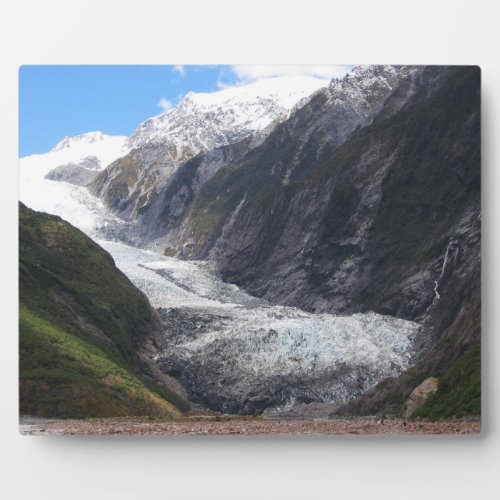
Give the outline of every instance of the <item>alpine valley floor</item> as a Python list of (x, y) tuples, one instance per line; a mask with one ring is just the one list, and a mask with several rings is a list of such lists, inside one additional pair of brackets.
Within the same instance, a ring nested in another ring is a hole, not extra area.
[(390, 419), (383, 422), (373, 417), (340, 418), (330, 419), (272, 419), (256, 417), (203, 416), (197, 416), (173, 420), (134, 418), (70, 420), (37, 419), (21, 418), (20, 433), (26, 435), (132, 435), (147, 436), (170, 435), (235, 435), (239, 436), (262, 435), (312, 435), (317, 434), (353, 436), (380, 435), (407, 436), (414, 435), (478, 435), (481, 430), (479, 419), (446, 420), (437, 422), (423, 421), (406, 423), (400, 419)]

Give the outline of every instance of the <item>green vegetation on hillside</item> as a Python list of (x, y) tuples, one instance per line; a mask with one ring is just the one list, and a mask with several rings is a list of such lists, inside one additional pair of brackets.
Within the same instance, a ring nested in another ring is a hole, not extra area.
[(50, 417), (96, 417), (130, 415), (177, 415), (188, 408), (185, 401), (143, 373), (141, 360), (138, 353), (147, 339), (153, 341), (159, 333), (159, 325), (147, 300), (116, 267), (111, 256), (84, 234), (58, 217), (32, 211), (21, 204), (19, 216), (20, 288), (20, 413)]
[(435, 347), (425, 354), (419, 363), (398, 377), (384, 380), (368, 393), (348, 403), (342, 410), (342, 414), (372, 414), (377, 413), (402, 414), (406, 402), (410, 394), (422, 381), (431, 376), (438, 378), (438, 390), (413, 414), (412, 418), (420, 417), (433, 420), (448, 418), (459, 418), (465, 416), (481, 416), (481, 294), (479, 276), (471, 286), (472, 294), (466, 298), (466, 304), (449, 327), (443, 332), (442, 337)]
[(21, 413), (25, 414), (82, 418), (91, 416), (96, 417), (138, 415), (176, 415), (180, 413), (173, 405), (161, 397), (158, 393), (147, 388), (140, 376), (131, 372), (110, 360), (102, 351), (46, 321), (22, 306), (20, 312), (20, 387)]
[(414, 413), (412, 417), (421, 417), (433, 420), (447, 418), (458, 418), (471, 415), (479, 416), (481, 412), (481, 353), (480, 342), (476, 342), (467, 349), (464, 355), (451, 365), (440, 378), (438, 390), (425, 402), (423, 406)]

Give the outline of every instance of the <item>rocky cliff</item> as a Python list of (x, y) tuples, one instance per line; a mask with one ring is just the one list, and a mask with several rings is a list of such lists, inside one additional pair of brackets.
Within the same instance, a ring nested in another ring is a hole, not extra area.
[[(185, 258), (209, 258), (215, 261), (223, 278), (275, 303), (299, 306), (315, 312), (352, 313), (370, 310), (417, 321), (427, 326), (421, 340), (421, 360), (413, 372), (376, 390), (369, 405), (365, 397), (348, 407), (351, 412), (372, 412), (385, 407), (396, 411), (410, 392), (425, 378), (433, 374), (455, 380), (465, 358), (476, 384), (469, 388), (478, 413), (479, 390), (477, 368), (479, 361), (480, 305), (480, 69), (472, 67), (448, 68), (397, 68), (400, 79), (374, 96), (366, 106), (351, 107), (331, 96), (343, 88), (338, 82), (317, 94), (284, 124), (278, 126), (264, 143), (240, 160), (221, 169), (201, 188), (181, 222), (180, 239), (173, 248)], [(447, 396), (456, 404), (449, 382)], [(435, 397), (447, 390), (444, 383)]]
[[(353, 122), (351, 137), (338, 148), (324, 139), (330, 128), (317, 130), (326, 98), (324, 93), (317, 95), (245, 158), (222, 169), (203, 186), (183, 222), (182, 238), (177, 248), (182, 256), (214, 259), (224, 277), (258, 295), (277, 302), (305, 307), (310, 310), (346, 313), (371, 309), (405, 318), (422, 318), (435, 299), (435, 281), (440, 278), (448, 246), (459, 242), (478, 225), (480, 173), (479, 166), (479, 98), (478, 73), (475, 68), (459, 69), (429, 68), (409, 73), (412, 84), (405, 80), (384, 99), (385, 106), (371, 124), (357, 130)], [(396, 113), (392, 99), (407, 104)], [(410, 92), (401, 97), (403, 84)]]

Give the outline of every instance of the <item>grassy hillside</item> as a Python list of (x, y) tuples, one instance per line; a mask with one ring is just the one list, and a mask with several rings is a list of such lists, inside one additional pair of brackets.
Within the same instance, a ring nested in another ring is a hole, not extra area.
[(131, 415), (177, 415), (188, 408), (185, 401), (147, 376), (139, 353), (146, 341), (154, 344), (160, 333), (158, 321), (147, 300), (116, 267), (112, 257), (84, 234), (58, 217), (32, 211), (21, 204), (19, 216), (20, 282), (20, 413), (51, 417), (97, 417)]

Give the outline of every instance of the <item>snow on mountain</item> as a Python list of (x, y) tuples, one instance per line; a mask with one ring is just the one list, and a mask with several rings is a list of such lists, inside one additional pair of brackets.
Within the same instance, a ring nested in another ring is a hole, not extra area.
[(359, 108), (364, 108), (368, 110), (373, 104), (373, 99), (387, 94), (394, 90), (400, 82), (411, 77), (423, 73), (425, 66), (385, 66), (361, 65), (355, 67), (352, 72), (341, 79), (333, 79), (328, 88), (331, 94), (337, 101), (346, 100), (355, 102)]
[[(261, 132), (276, 122), (285, 119), (290, 110), (296, 103), (316, 90), (327, 85), (327, 81), (312, 77), (268, 78), (248, 85), (233, 87), (209, 94), (189, 92), (177, 107), (150, 119), (140, 125), (131, 137), (106, 135), (98, 130), (62, 139), (49, 153), (32, 155), (20, 159), (20, 200), (31, 208), (61, 215), (69, 221), (87, 229), (93, 225), (91, 213), (84, 214), (83, 207), (99, 205), (97, 220), (108, 216), (101, 202), (81, 186), (88, 184), (98, 172), (119, 158), (127, 155), (131, 149), (162, 144), (159, 151), (150, 148), (144, 153), (147, 169), (154, 165), (152, 176), (158, 181), (167, 178), (179, 164), (201, 152), (235, 142), (255, 132)], [(135, 189), (145, 191), (142, 181), (147, 182), (149, 177), (146, 173)], [(80, 223), (77, 216), (79, 212), (84, 222)], [(143, 170), (142, 163), (136, 167)], [(67, 182), (78, 185), (69, 186)]]
[(126, 144), (127, 136), (110, 136), (97, 131), (83, 134), (73, 137), (66, 137), (61, 141), (50, 151), (44, 154), (36, 154), (20, 158), (19, 163), (19, 199), (30, 208), (58, 215), (71, 223), (87, 232), (92, 233), (92, 229), (105, 223), (106, 218), (115, 219), (107, 211), (101, 202), (90, 194), (84, 187), (76, 186), (63, 182), (50, 180), (45, 177), (53, 170), (65, 165), (72, 165), (76, 168), (86, 168), (80, 165), (90, 165), (89, 170), (101, 170), (118, 157), (125, 155), (129, 151)]
[(148, 143), (172, 142), (177, 148), (177, 158), (181, 158), (185, 148), (189, 148), (194, 154), (238, 141), (254, 132), (263, 130), (277, 120), (282, 121), (297, 103), (317, 90), (328, 85), (326, 80), (306, 76), (296, 77), (268, 78), (250, 84), (232, 87), (211, 93), (199, 93), (189, 92), (176, 107), (150, 119), (141, 124), (131, 136), (128, 142), (129, 147), (136, 148)]
[(424, 66), (383, 66), (365, 65), (355, 67), (352, 72), (341, 79), (334, 79), (327, 88), (322, 91), (327, 95), (328, 100), (325, 107), (329, 107), (335, 115), (327, 117), (333, 118), (337, 135), (337, 142), (343, 142), (357, 126), (366, 126), (382, 109), (393, 94), (402, 85), (409, 87), (404, 90), (405, 97), (399, 100), (393, 105), (397, 108), (390, 111), (395, 112), (407, 102), (416, 90), (418, 77), (424, 70)]
[(119, 157), (125, 155), (129, 150), (127, 143), (128, 138), (125, 136), (113, 136), (105, 134), (99, 131), (94, 131), (71, 137), (67, 136), (63, 139), (50, 151), (44, 154), (36, 154), (21, 158), (21, 164), (30, 167), (34, 169), (33, 174), (45, 176), (50, 170), (58, 166), (69, 163), (78, 163), (89, 157), (96, 157), (99, 161), (100, 169), (104, 168), (110, 163)]

